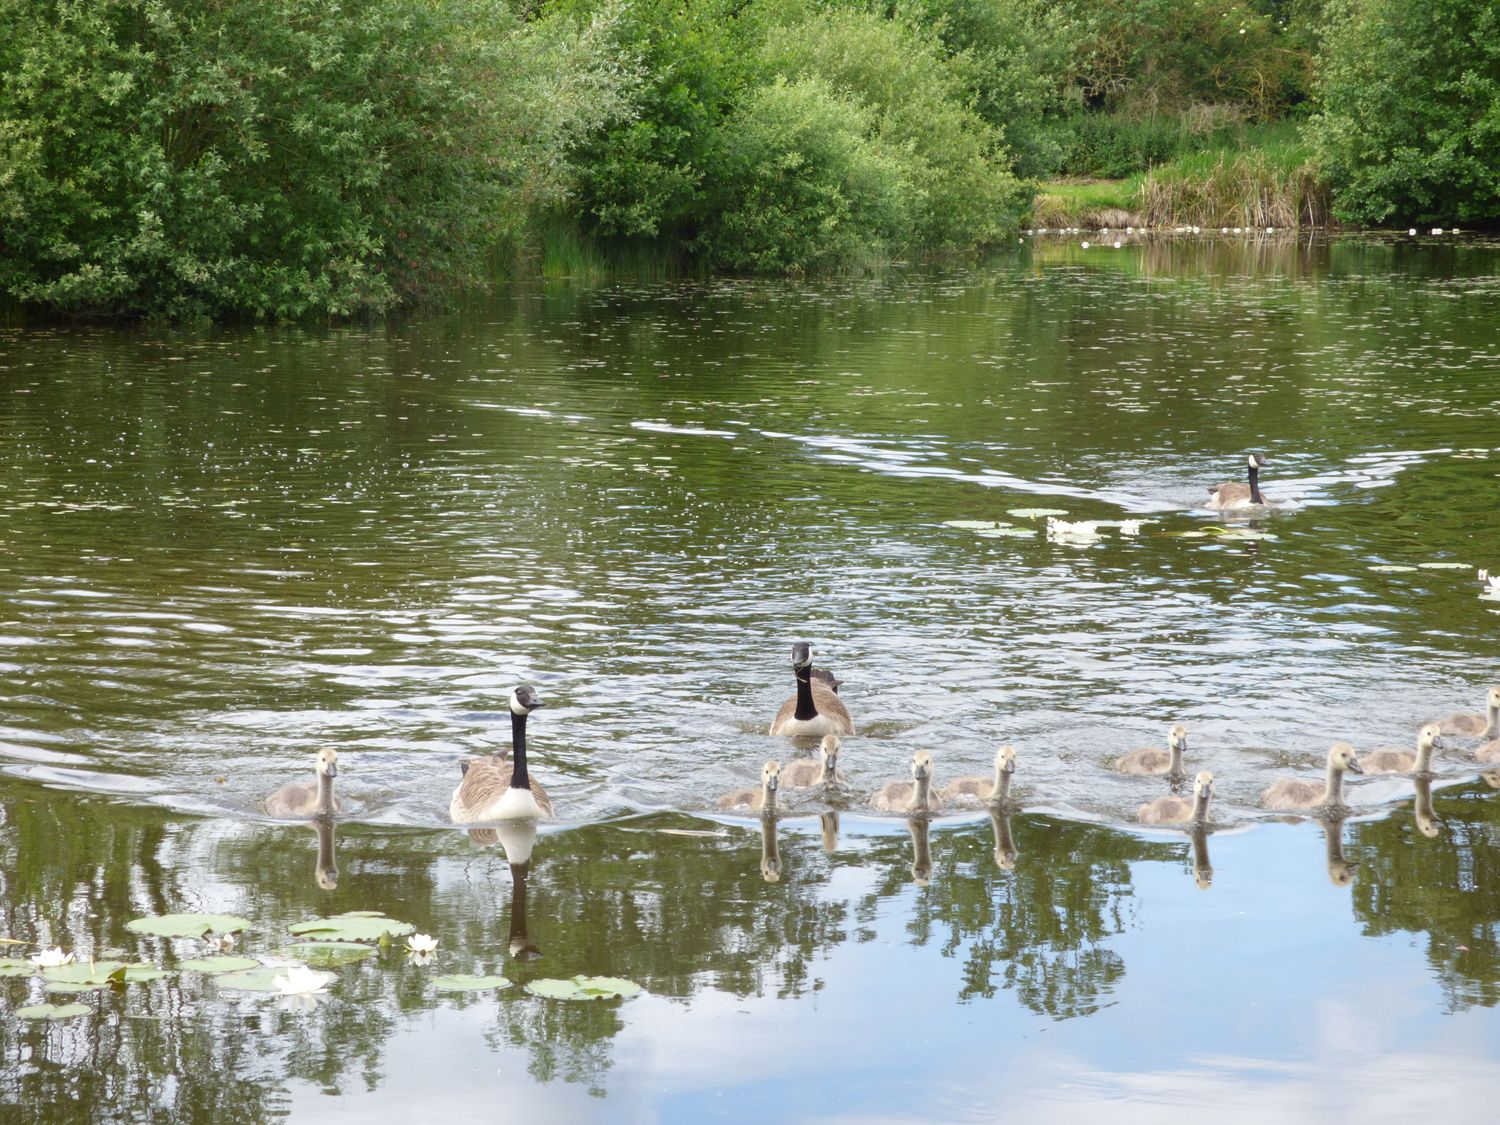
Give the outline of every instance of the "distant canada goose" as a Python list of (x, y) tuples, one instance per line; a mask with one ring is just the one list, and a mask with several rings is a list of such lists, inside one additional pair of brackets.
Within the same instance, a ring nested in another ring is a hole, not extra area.
[(941, 791), (942, 798), (951, 801), (975, 801), (999, 804), (1009, 802), (1011, 783), (1015, 768), (1016, 755), (1013, 748), (1007, 745), (999, 748), (996, 753), (994, 774), (992, 778), (969, 776), (956, 778), (945, 785)]
[(872, 795), (870, 803), (877, 811), (908, 813), (936, 812), (941, 806), (941, 797), (932, 791), (933, 769), (932, 757), (927, 750), (918, 750), (912, 757), (911, 767), (912, 781), (890, 781)]
[(1179, 723), (1171, 726), (1169, 730), (1169, 749), (1151, 748), (1133, 750), (1117, 760), (1114, 767), (1121, 772), (1142, 775), (1166, 774), (1175, 778), (1184, 777), (1183, 754), (1187, 747), (1187, 732), (1185, 726)]
[(776, 819), (771, 816), (765, 816), (760, 819), (762, 848), (760, 863), (760, 870), (763, 880), (769, 883), (779, 882), (782, 874), (782, 866), (776, 831)]
[(1324, 826), (1325, 836), (1325, 857), (1327, 870), (1330, 881), (1336, 886), (1343, 887), (1349, 886), (1354, 881), (1357, 863), (1347, 860), (1342, 852), (1342, 833), (1344, 817), (1340, 816), (1329, 820)]
[(786, 763), (781, 772), (780, 784), (788, 788), (804, 788), (818, 785), (837, 784), (847, 780), (837, 768), (837, 759), (841, 744), (837, 735), (824, 735), (820, 746), (818, 759), (798, 759)]
[(1440, 833), (1440, 828), (1432, 802), (1432, 785), (1433, 779), (1430, 774), (1419, 774), (1413, 778), (1415, 792), (1414, 809), (1414, 818), (1417, 829), (1423, 835), (1430, 838), (1437, 837)]
[(1192, 864), (1195, 883), (1199, 890), (1207, 889), (1212, 885), (1213, 871), (1208, 851), (1207, 837), (1209, 831), (1207, 825), (1195, 823), (1190, 830), (1193, 854)]
[(994, 841), (993, 858), (997, 867), (1003, 870), (1014, 870), (1018, 852), (1012, 837), (1010, 815), (1000, 807), (991, 805), (990, 812)]
[(1210, 497), (1204, 507), (1211, 510), (1232, 510), (1264, 505), (1266, 502), (1258, 486), (1258, 470), (1267, 462), (1263, 453), (1255, 452), (1247, 455), (1248, 483), (1226, 482), (1208, 488)]
[(933, 868), (930, 846), (930, 822), (924, 817), (915, 817), (907, 820), (907, 826), (913, 842), (913, 859), (911, 869), (914, 884), (921, 886), (927, 886), (931, 879)]
[(550, 818), (554, 815), (553, 805), (541, 785), (529, 776), (526, 747), (526, 723), (530, 713), (545, 705), (532, 687), (523, 684), (512, 691), (509, 702), (512, 725), (512, 762), (505, 761), (502, 755), (468, 760), (461, 764), (463, 776), (450, 801), (450, 819), (457, 824), (502, 820)]
[(822, 843), (825, 853), (831, 855), (837, 850), (840, 825), (838, 812), (829, 810), (820, 814), (820, 820)]
[(1169, 796), (1160, 797), (1139, 806), (1138, 819), (1141, 824), (1150, 825), (1192, 823), (1199, 825), (1207, 823), (1209, 806), (1213, 793), (1213, 774), (1207, 771), (1200, 771), (1195, 777), (1192, 798)]
[(1500, 738), (1500, 686), (1490, 687), (1487, 693), (1487, 716), (1476, 713), (1454, 713), (1438, 721), (1441, 734), (1470, 738), (1480, 738), (1493, 739)]
[(313, 824), (318, 836), (318, 847), (315, 868), (315, 881), (321, 890), (333, 890), (337, 888), (339, 880), (339, 872), (336, 864), (334, 822), (330, 816), (319, 816), (314, 818)]
[(769, 732), (772, 736), (819, 737), (829, 734), (854, 735), (855, 729), (848, 710), (836, 691), (837, 681), (830, 687), (826, 677), (813, 674), (810, 644), (796, 641), (792, 651), (792, 666), (797, 687), (795, 694), (784, 703), (772, 723)]
[(337, 752), (325, 746), (316, 756), (316, 779), (313, 783), (290, 782), (266, 797), (265, 808), (270, 815), (281, 817), (301, 817), (330, 816), (341, 809), (341, 803), (333, 796), (333, 780), (337, 773)]
[(1345, 772), (1364, 773), (1354, 749), (1348, 742), (1336, 742), (1328, 753), (1326, 781), (1322, 784), (1304, 779), (1278, 779), (1263, 791), (1260, 802), (1266, 809), (1305, 809), (1317, 807), (1343, 808), (1343, 778)]
[(718, 809), (728, 811), (755, 811), (767, 816), (774, 814), (776, 807), (776, 796), (779, 785), (780, 763), (774, 760), (765, 762), (762, 771), (762, 785), (757, 788), (743, 788), (720, 797), (717, 802)]
[(1415, 752), (1390, 748), (1377, 749), (1359, 757), (1359, 764), (1366, 774), (1394, 772), (1404, 773), (1413, 772), (1424, 774), (1431, 773), (1431, 759), (1440, 730), (1438, 724), (1430, 723), (1421, 727), (1418, 733), (1417, 748)]

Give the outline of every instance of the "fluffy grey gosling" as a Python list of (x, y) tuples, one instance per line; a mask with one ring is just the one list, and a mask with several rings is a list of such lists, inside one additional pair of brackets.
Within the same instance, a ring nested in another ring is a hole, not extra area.
[(333, 795), (333, 780), (337, 773), (337, 753), (331, 748), (323, 748), (316, 755), (315, 781), (311, 783), (294, 782), (286, 784), (268, 796), (265, 802), (266, 811), (274, 817), (301, 817), (330, 816), (342, 807)]
[(972, 776), (956, 778), (942, 788), (941, 795), (945, 800), (954, 801), (975, 800), (987, 803), (1003, 804), (1010, 802), (1010, 787), (1015, 768), (1016, 754), (1013, 748), (1007, 745), (996, 750), (994, 778)]
[(1419, 729), (1416, 752), (1391, 748), (1377, 749), (1359, 757), (1359, 764), (1366, 774), (1391, 772), (1427, 774), (1431, 772), (1431, 758), (1441, 730), (1437, 724), (1429, 723)]
[(1179, 723), (1169, 727), (1169, 749), (1151, 748), (1134, 750), (1120, 757), (1114, 766), (1121, 772), (1140, 775), (1166, 774), (1173, 777), (1184, 776), (1183, 754), (1187, 747), (1187, 732), (1185, 726)]
[(912, 757), (911, 767), (912, 781), (889, 781), (871, 797), (871, 804), (877, 811), (907, 813), (928, 813), (937, 811), (941, 806), (941, 797), (932, 791), (933, 765), (931, 754), (925, 750), (919, 750)]
[(1500, 739), (1500, 685), (1489, 688), (1486, 698), (1487, 716), (1476, 713), (1454, 713), (1438, 721), (1441, 734), (1470, 738)]
[(779, 761), (771, 760), (765, 763), (762, 770), (762, 785), (758, 788), (743, 788), (718, 798), (717, 808), (727, 811), (755, 811), (767, 815), (774, 813), (781, 767)]
[(1138, 811), (1138, 819), (1141, 824), (1150, 825), (1192, 823), (1199, 825), (1207, 823), (1209, 806), (1213, 793), (1213, 775), (1207, 771), (1200, 771), (1195, 778), (1192, 798), (1163, 796), (1141, 805)]
[(1305, 809), (1317, 807), (1343, 807), (1343, 779), (1345, 772), (1363, 773), (1354, 749), (1348, 742), (1337, 742), (1328, 753), (1326, 781), (1322, 784), (1302, 779), (1279, 779), (1262, 792), (1261, 803), (1266, 809)]
[(781, 784), (788, 788), (803, 788), (822, 785), (843, 783), (846, 779), (837, 768), (837, 759), (841, 744), (838, 736), (830, 734), (823, 737), (820, 746), (818, 759), (799, 759), (786, 763), (781, 772)]

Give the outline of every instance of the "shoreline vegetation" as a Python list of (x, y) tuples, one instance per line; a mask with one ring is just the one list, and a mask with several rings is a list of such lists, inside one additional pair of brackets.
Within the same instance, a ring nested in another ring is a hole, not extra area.
[(227, 0), (13, 0), (0, 18), (0, 299), (50, 315), (178, 322), (328, 320), (444, 303), (456, 291), (518, 276), (810, 275), (1014, 246), (1022, 228), (1486, 227), (1500, 221), (1500, 37), (1489, 0), (820, 0)]

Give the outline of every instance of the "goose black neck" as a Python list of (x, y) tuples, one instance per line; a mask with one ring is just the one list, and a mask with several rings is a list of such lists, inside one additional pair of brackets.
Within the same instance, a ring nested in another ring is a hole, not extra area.
[(510, 787), (518, 789), (529, 789), (529, 780), (527, 772), (526, 746), (525, 739), (527, 716), (512, 711), (512, 748), (513, 766)]
[(819, 713), (814, 703), (811, 680), (811, 666), (795, 671), (797, 686), (797, 702), (794, 718), (803, 721), (810, 720), (817, 717)]
[(1258, 486), (1258, 466), (1252, 463), (1248, 469), (1248, 479), (1251, 496), (1251, 502), (1258, 505), (1264, 503), (1263, 498)]

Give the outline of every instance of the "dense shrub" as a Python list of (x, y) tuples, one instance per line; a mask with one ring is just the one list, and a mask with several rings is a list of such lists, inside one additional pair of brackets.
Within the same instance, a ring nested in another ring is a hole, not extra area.
[(500, 0), (228, 0), (214, 5), (174, 0), (7, 0), (0, 44), (0, 289), (25, 301), (79, 313), (276, 318), (377, 311), (478, 277), (485, 253), (528, 210), (566, 191), (566, 149), (573, 139), (618, 109), (626, 74), (607, 60), (606, 27), (562, 35), (560, 25), (526, 30)]
[(1440, 221), (1493, 222), (1500, 216), (1500, 11), (1491, 0), (1431, 0), (1417, 5), (1400, 0), (1352, 0), (1335, 10), (1327, 38), (1320, 87), (1323, 109), (1309, 129), (1334, 192), (1334, 214), (1343, 221), (1367, 224)]

